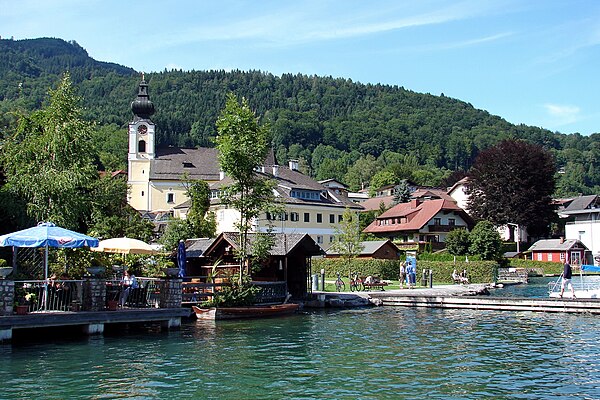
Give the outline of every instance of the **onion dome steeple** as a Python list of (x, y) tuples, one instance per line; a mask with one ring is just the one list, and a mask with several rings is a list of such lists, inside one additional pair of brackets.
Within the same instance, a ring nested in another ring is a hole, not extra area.
[(139, 85), (138, 94), (136, 99), (132, 101), (131, 106), (132, 111), (138, 119), (149, 119), (151, 115), (153, 115), (155, 111), (153, 103), (150, 100), (148, 92), (148, 85), (145, 81), (143, 73), (142, 76), (142, 80)]

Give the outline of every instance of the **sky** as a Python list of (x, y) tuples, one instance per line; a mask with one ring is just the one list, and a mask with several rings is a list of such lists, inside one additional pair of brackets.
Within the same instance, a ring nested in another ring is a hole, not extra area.
[(0, 35), (4, 38), (24, 39), (51, 37), (77, 41), (96, 60), (116, 63), (146, 72), (176, 69), (191, 70), (259, 70), (277, 75), (288, 73), (348, 78), (355, 82), (396, 85), (412, 91), (456, 98), (514, 123), (536, 126), (563, 133), (580, 133), (584, 135), (600, 132), (600, 1), (592, 0), (312, 0), (144, 0), (0, 0)]

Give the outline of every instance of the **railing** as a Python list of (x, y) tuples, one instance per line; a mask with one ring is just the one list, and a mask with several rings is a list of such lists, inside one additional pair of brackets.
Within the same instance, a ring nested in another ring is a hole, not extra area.
[(108, 280), (106, 283), (106, 301), (118, 301), (120, 305), (123, 305), (130, 308), (146, 308), (150, 307), (159, 308), (159, 303), (160, 291), (157, 282), (160, 280), (156, 278), (136, 278), (138, 284), (138, 288), (130, 288), (123, 287), (121, 280)]
[[(15, 294), (14, 301), (15, 305), (27, 305), (27, 312), (60, 311), (78, 311), (82, 308), (85, 288), (83, 280), (53, 280), (48, 282), (43, 280), (28, 280), (26, 281), (15, 281)], [(106, 301), (116, 301), (129, 308), (140, 308), (159, 307), (160, 291), (158, 283), (161, 279), (151, 278), (137, 278), (139, 288), (124, 288), (119, 280), (106, 280)]]
[(76, 311), (80, 309), (82, 303), (83, 293), (83, 280), (55, 280), (48, 282), (41, 280), (29, 280), (27, 281), (15, 281), (15, 304), (22, 305), (28, 305), (28, 312), (45, 311)]
[(253, 281), (252, 284), (262, 289), (257, 293), (256, 298), (256, 303), (279, 303), (283, 302), (286, 298), (287, 294), (287, 284), (285, 281), (275, 282), (271, 282)]
[(451, 225), (433, 224), (429, 224), (428, 227), (429, 232), (449, 232), (453, 230), (462, 228), (466, 228), (466, 226), (460, 225)]
[[(214, 283), (192, 282), (184, 282), (182, 285), (182, 303), (199, 303), (211, 298), (220, 291), (222, 287), (228, 285), (228, 283)], [(287, 293), (287, 284), (285, 281), (275, 282), (253, 281), (251, 284), (261, 289), (256, 295), (255, 302), (259, 304), (272, 303), (281, 303), (286, 299)]]

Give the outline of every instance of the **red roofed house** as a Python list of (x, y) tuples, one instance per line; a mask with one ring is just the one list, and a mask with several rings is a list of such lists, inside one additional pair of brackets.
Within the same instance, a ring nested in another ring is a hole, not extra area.
[(559, 239), (546, 239), (535, 242), (529, 249), (531, 253), (531, 259), (535, 261), (548, 261), (552, 262), (563, 263), (567, 260), (574, 265), (580, 265), (586, 263), (586, 253), (588, 249), (579, 239), (567, 239), (561, 238)]
[(365, 229), (364, 233), (370, 233), (378, 237), (388, 238), (400, 242), (431, 242), (435, 248), (441, 248), (442, 244), (445, 240), (447, 233), (454, 229), (461, 228), (470, 229), (475, 224), (470, 216), (453, 201), (444, 198), (423, 201), (416, 198), (410, 202), (398, 204), (382, 214)]

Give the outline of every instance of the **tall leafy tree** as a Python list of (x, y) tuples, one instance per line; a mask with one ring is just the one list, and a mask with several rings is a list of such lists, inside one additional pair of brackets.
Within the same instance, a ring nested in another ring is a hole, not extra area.
[(207, 182), (202, 180), (195, 180), (186, 182), (186, 192), (191, 204), (186, 219), (191, 225), (193, 237), (212, 237), (215, 235), (216, 227), (216, 221), (213, 213), (209, 212), (210, 204), (210, 189)]
[(555, 215), (551, 202), (555, 186), (555, 165), (552, 155), (542, 147), (538, 145), (519, 140), (506, 140), (480, 153), (469, 173), (469, 180), (466, 191), (469, 196), (468, 207), (476, 219), (486, 219), (499, 226), (508, 223), (514, 223), (527, 227), (529, 234), (536, 236), (544, 235), (549, 230), (550, 224), (554, 219)]
[(112, 174), (106, 174), (92, 184), (90, 193), (92, 206), (91, 213), (91, 220), (89, 232), (92, 236), (101, 238), (126, 237), (138, 239), (146, 242), (150, 241), (153, 235), (153, 223), (143, 219), (137, 211), (127, 204), (127, 192), (128, 188), (125, 176), (121, 175), (112, 176)]
[(465, 229), (454, 229), (447, 234), (445, 241), (446, 248), (449, 254), (454, 255), (465, 255), (469, 254), (469, 248), (471, 244), (470, 240), (470, 236), (469, 232)]
[(359, 217), (357, 213), (348, 208), (346, 208), (342, 217), (342, 222), (334, 227), (336, 239), (331, 246), (335, 251), (339, 253), (342, 259), (344, 260), (350, 273), (351, 264), (352, 260), (358, 257), (363, 248), (361, 242), (362, 238), (361, 233)]
[(215, 237), (216, 227), (216, 222), (214, 214), (209, 211), (210, 203), (210, 190), (207, 183), (202, 180), (186, 180), (185, 184), (186, 188), (186, 194), (190, 201), (190, 207), (188, 211), (186, 219), (173, 218), (169, 220), (165, 231), (159, 240), (167, 251), (175, 251), (180, 240), (184, 240), (192, 238), (211, 237)]
[(269, 180), (257, 174), (256, 170), (264, 161), (270, 148), (271, 138), (269, 129), (265, 126), (259, 124), (257, 118), (244, 97), (239, 103), (236, 96), (230, 93), (227, 98), (226, 104), (217, 121), (217, 135), (216, 142), (219, 153), (219, 160), (221, 168), (233, 182), (223, 190), (222, 201), (239, 212), (240, 218), (237, 224), (240, 235), (239, 253), (240, 263), (240, 284), (241, 284), (251, 249), (248, 239), (248, 234), (251, 230), (251, 222), (274, 204), (273, 183)]
[(21, 197), (27, 203), (27, 214), (36, 221), (46, 220), (71, 229), (83, 229), (91, 204), (89, 193), (91, 184), (98, 179), (95, 165), (96, 153), (91, 141), (93, 125), (82, 118), (82, 112), (79, 104), (80, 100), (75, 94), (69, 74), (65, 74), (57, 89), (50, 91), (50, 102), (42, 109), (21, 117), (15, 134), (6, 141), (2, 149), (2, 159), (6, 174), (7, 186)]
[(479, 254), (483, 260), (498, 260), (501, 256), (501, 252), (502, 240), (499, 233), (495, 228), (493, 223), (484, 220), (477, 223), (477, 224), (470, 233), (470, 245), (469, 252), (472, 254)]

